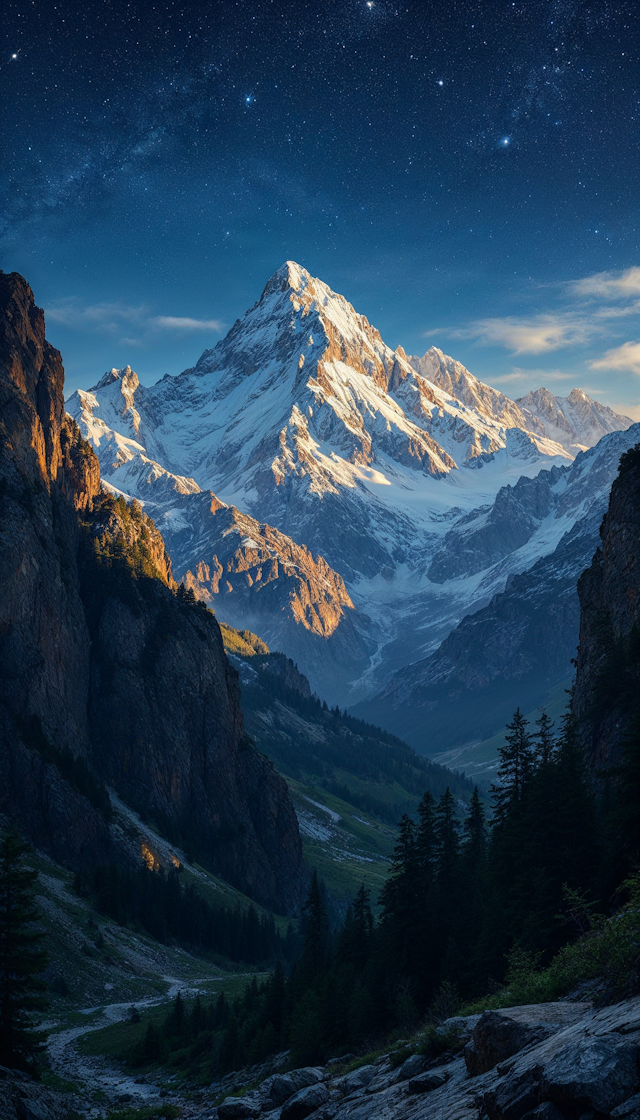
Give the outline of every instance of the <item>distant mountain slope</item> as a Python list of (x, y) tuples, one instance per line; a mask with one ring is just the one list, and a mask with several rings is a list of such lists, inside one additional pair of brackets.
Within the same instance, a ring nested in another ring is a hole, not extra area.
[[(578, 637), (579, 608), (576, 583), (597, 546), (599, 529), (621, 454), (640, 440), (640, 423), (623, 432), (614, 432), (577, 458), (567, 473), (544, 472), (535, 480), (526, 480), (525, 493), (532, 484), (542, 489), (537, 497), (550, 505), (560, 524), (567, 515), (571, 526), (552, 552), (538, 560), (530, 569), (511, 578), (506, 588), (478, 612), (467, 615), (430, 656), (396, 672), (380, 695), (355, 707), (353, 713), (393, 729), (423, 753), (432, 754), (493, 735), (506, 723), (517, 706), (527, 710), (541, 704), (551, 688), (571, 677)], [(551, 476), (544, 487), (544, 473)]]
[[(527, 430), (523, 410), (433, 347), (414, 367), (401, 348), (393, 351), (345, 299), (289, 261), (268, 282), (261, 297), (214, 349), (204, 353), (194, 367), (146, 388), (129, 367), (108, 372), (92, 390), (74, 393), (67, 406), (100, 458), (103, 477), (109, 485), (144, 502), (163, 529), (179, 578), (187, 578), (200, 596), (216, 595), (221, 617), (266, 634), (300, 661), (316, 689), (344, 705), (376, 690), (396, 668), (432, 650), (467, 611), (487, 601), (509, 578), (555, 546), (543, 527), (530, 523), (520, 545), (508, 554), (509, 540), (486, 541), (484, 569), (479, 550), (466, 584), (455, 548), (466, 533), (464, 518), (481, 518), (505, 484), (536, 476), (543, 467), (569, 465), (572, 455), (560, 444), (547, 439), (537, 418)], [(212, 517), (206, 492), (234, 512)], [(252, 517), (252, 531), (246, 539), (240, 526)], [(235, 522), (222, 543), (220, 526)], [(220, 566), (237, 578), (218, 580)], [(243, 538), (260, 546), (247, 554)], [(347, 604), (339, 584), (340, 576), (353, 609)]]
[(540, 435), (544, 434), (541, 423), (531, 422), (531, 417), (526, 416), (515, 402), (494, 388), (482, 382), (467, 370), (461, 363), (446, 355), (433, 345), (422, 357), (413, 356), (409, 358), (410, 363), (420, 375), (481, 415), (503, 424), (507, 428), (520, 428)]
[(285, 655), (269, 652), (263, 641), (247, 631), (240, 632), (221, 624), (226, 651), (239, 670), (246, 727), (259, 749), (268, 755), (289, 783), (298, 815), (307, 862), (317, 867), (329, 887), (341, 897), (352, 895), (363, 880), (377, 893), (382, 884), (402, 813), (415, 813), (419, 798), (427, 788), (438, 798), (449, 785), (457, 798), (468, 801), (473, 785), (459, 774), (424, 759), (396, 737), (327, 706), (311, 694), (308, 681)]
[(614, 431), (625, 430), (631, 426), (632, 420), (595, 401), (581, 389), (576, 388), (565, 398), (553, 395), (544, 387), (516, 400), (529, 426), (533, 427), (535, 420), (539, 421), (541, 433), (561, 444), (573, 453), (592, 446), (603, 436)]

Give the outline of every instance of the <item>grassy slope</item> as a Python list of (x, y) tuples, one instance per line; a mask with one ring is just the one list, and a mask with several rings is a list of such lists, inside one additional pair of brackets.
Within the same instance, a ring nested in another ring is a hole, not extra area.
[[(454, 747), (433, 756), (433, 760), (444, 766), (452, 767), (463, 772), (473, 781), (484, 787), (494, 781), (498, 763), (498, 748), (504, 744), (505, 734), (504, 730), (485, 740)], [(541, 710), (545, 709), (550, 718), (558, 724), (568, 707), (569, 698), (567, 692), (572, 682), (567, 679), (549, 690), (543, 705), (526, 713), (527, 718), (532, 724), (540, 716)]]
[(248, 631), (237, 632), (223, 623), (221, 627), (227, 652), (240, 664), (245, 724), (257, 747), (272, 759), (289, 784), (299, 818), (307, 863), (318, 871), (331, 893), (344, 901), (352, 896), (362, 881), (371, 891), (374, 904), (386, 876), (397, 833), (397, 822), (403, 813), (414, 814), (423, 792), (428, 788), (437, 798), (449, 784), (460, 799), (465, 802), (473, 791), (470, 782), (423, 758), (393, 736), (322, 707), (315, 698), (306, 697), (276, 672), (281, 655), (265, 656), (265, 644)]

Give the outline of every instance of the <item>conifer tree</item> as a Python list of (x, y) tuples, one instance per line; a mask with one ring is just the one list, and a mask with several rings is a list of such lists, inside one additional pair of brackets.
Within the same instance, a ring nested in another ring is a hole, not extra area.
[(533, 747), (535, 755), (536, 767), (547, 767), (555, 756), (556, 752), (557, 744), (553, 733), (554, 725), (547, 713), (543, 710), (538, 720), (536, 720), (536, 726), (537, 730), (533, 737)]
[(305, 927), (303, 947), (301, 957), (295, 971), (296, 986), (298, 990), (306, 988), (319, 989), (330, 964), (330, 949), (329, 920), (322, 897), (317, 872), (314, 870), (308, 896), (303, 908), (305, 919)]
[(498, 824), (506, 818), (510, 806), (521, 801), (527, 780), (531, 777), (533, 758), (533, 754), (530, 736), (527, 731), (528, 722), (518, 707), (514, 715), (512, 723), (507, 725), (504, 745), (499, 748), (500, 764), (498, 769), (499, 785), (492, 786), (494, 809), (494, 821)]
[(442, 886), (451, 882), (455, 876), (460, 847), (459, 833), (455, 807), (455, 800), (448, 786), (436, 806), (434, 826), (437, 847), (436, 851), (438, 883)]
[(488, 842), (485, 812), (479, 793), (477, 784), (470, 801), (468, 814), (463, 825), (464, 838), (463, 843), (463, 856), (465, 866), (474, 872), (479, 873), (486, 859)]
[(33, 1030), (33, 1021), (31, 1013), (44, 1007), (43, 993), (45, 986), (41, 974), (46, 964), (46, 954), (38, 947), (44, 934), (33, 927), (39, 916), (34, 899), (34, 885), (37, 879), (37, 872), (25, 866), (25, 858), (30, 850), (15, 831), (9, 831), (0, 841), (0, 1064), (24, 1070), (33, 1069), (35, 1059), (41, 1047), (41, 1039)]

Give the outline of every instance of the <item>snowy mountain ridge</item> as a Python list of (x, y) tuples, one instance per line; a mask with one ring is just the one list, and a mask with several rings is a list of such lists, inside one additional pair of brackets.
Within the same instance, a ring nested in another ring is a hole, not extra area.
[[(430, 652), (469, 610), (486, 603), (510, 578), (553, 549), (579, 514), (579, 502), (522, 512), (536, 491), (519, 482), (556, 472), (539, 486), (559, 488), (576, 451), (549, 437), (540, 418), (482, 382), (434, 347), (420, 360), (386, 346), (378, 331), (342, 297), (291, 261), (272, 276), (258, 301), (213, 349), (204, 352), (194, 367), (147, 388), (130, 368), (109, 371), (91, 391), (75, 393), (66, 405), (98, 452), (104, 479), (112, 486), (147, 503), (165, 536), (179, 579), (190, 573), (204, 594), (200, 573), (232, 560), (213, 525), (209, 499), (203, 501), (198, 491), (215, 492), (215, 501), (262, 526), (261, 548), (278, 531), (284, 550), (303, 547), (344, 583), (352, 607), (340, 608), (334, 633), (350, 626), (353, 632), (343, 652), (359, 650), (352, 664), (330, 655), (333, 686), (324, 671), (320, 674), (330, 698), (349, 703), (379, 687), (395, 669)], [(516, 519), (519, 532), (480, 546), (478, 532), (499, 537), (506, 520)], [(311, 662), (302, 658), (301, 667), (317, 687), (318, 649)], [(217, 610), (230, 609), (234, 595), (226, 595), (227, 608), (208, 580)], [(253, 593), (252, 626), (260, 632), (255, 612), (267, 597)], [(459, 565), (461, 550), (474, 561)], [(616, 417), (620, 429), (631, 421)]]

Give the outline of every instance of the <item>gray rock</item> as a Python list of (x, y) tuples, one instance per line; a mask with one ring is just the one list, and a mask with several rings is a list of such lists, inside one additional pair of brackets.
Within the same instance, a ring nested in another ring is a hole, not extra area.
[(277, 1073), (263, 1081), (260, 1090), (272, 1103), (274, 1107), (284, 1103), (300, 1089), (304, 1089), (309, 1085), (314, 1085), (324, 1077), (324, 1070), (313, 1066), (306, 1066), (302, 1069), (293, 1069), (286, 1073)]
[(424, 1071), (426, 1064), (426, 1059), (424, 1055), (420, 1054), (412, 1054), (399, 1068), (399, 1080), (408, 1080), (416, 1076)]
[(411, 1093), (419, 1094), (435, 1090), (443, 1086), (448, 1079), (447, 1075), (433, 1070), (419, 1074), (419, 1075), (410, 1079), (407, 1087)]
[(260, 1104), (256, 1101), (250, 1098), (226, 1097), (218, 1107), (218, 1114), (219, 1120), (249, 1120), (254, 1120), (260, 1115), (261, 1109)]
[(480, 1018), (480, 1014), (468, 1016), (457, 1016), (451, 1017), (443, 1022), (437, 1027), (436, 1034), (441, 1037), (456, 1031), (462, 1045), (466, 1044), (471, 1038), (474, 1030)]
[(485, 1012), (481, 1017), (473, 1032), (472, 1038), (464, 1048), (464, 1059), (468, 1072), (473, 1076), (477, 1076), (490, 1070), (499, 1062), (517, 1053), (525, 1047), (541, 1040), (546, 1034), (538, 1027), (531, 1027), (517, 1021), (500, 1012)]
[(346, 1096), (366, 1087), (371, 1083), (377, 1072), (375, 1065), (366, 1065), (355, 1070), (340, 1080), (337, 1084), (342, 1093)]
[(298, 1092), (285, 1103), (281, 1112), (281, 1120), (303, 1120), (329, 1101), (329, 1089), (321, 1082), (302, 1089)]
[(474, 1076), (488, 1071), (497, 1064), (574, 1023), (584, 1016), (590, 1004), (561, 1001), (543, 1005), (530, 1005), (483, 1013), (474, 1027), (472, 1037), (465, 1047), (464, 1056), (468, 1071)]
[(497, 1086), (486, 1091), (481, 1098), (483, 1109), (491, 1120), (519, 1120), (530, 1112), (534, 1111), (540, 1102), (540, 1084), (539, 1071), (534, 1067), (508, 1076), (500, 1081)]
[(582, 1038), (571, 1045), (563, 1048), (544, 1067), (542, 1085), (544, 1096), (556, 1102), (579, 1101), (601, 1113), (607, 1114), (622, 1104), (640, 1088), (640, 1076), (638, 1070), (638, 1046), (630, 1039), (610, 1035)]
[(385, 1071), (376, 1075), (366, 1089), (366, 1094), (372, 1094), (384, 1090), (397, 1083), (400, 1079), (399, 1075), (400, 1071), (396, 1069), (392, 1071)]
[(521, 1120), (564, 1120), (563, 1115), (554, 1103), (549, 1101), (545, 1101), (535, 1109), (525, 1115)]
[(612, 1120), (640, 1120), (640, 1093), (637, 1093), (612, 1110), (611, 1115)]

